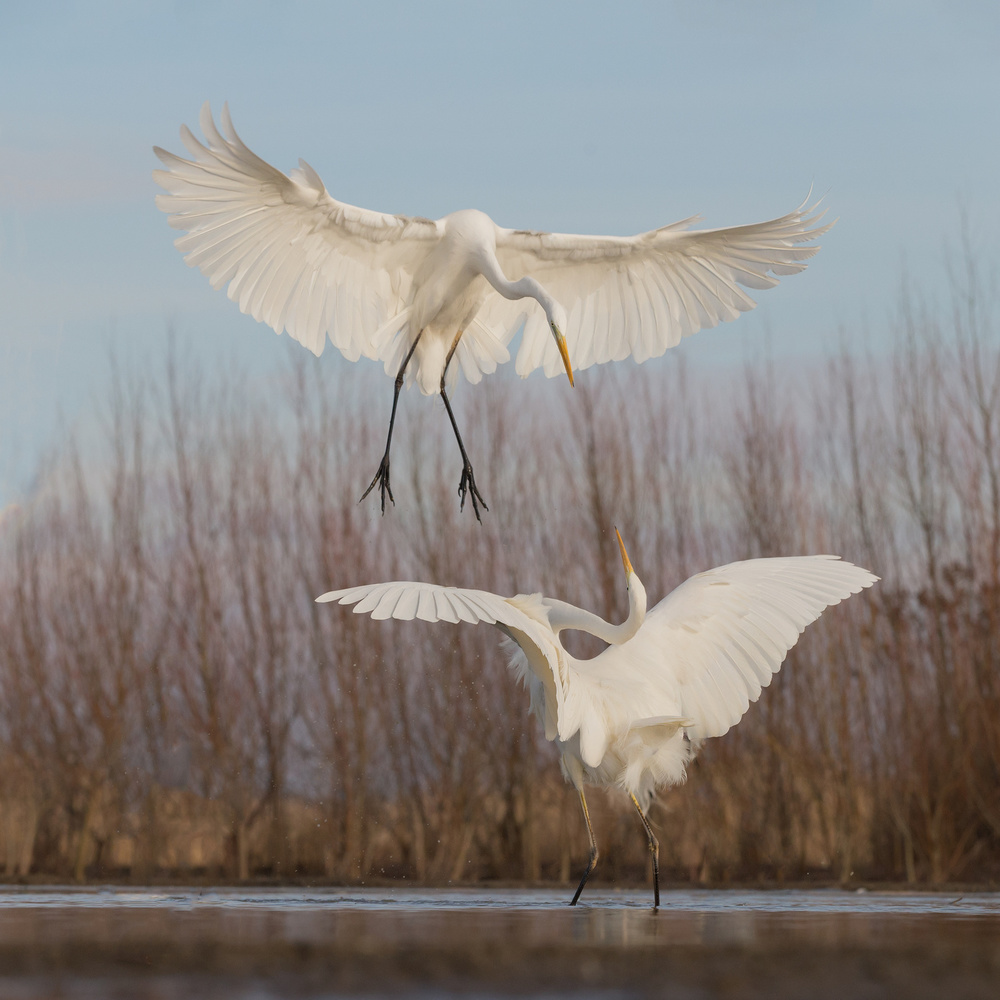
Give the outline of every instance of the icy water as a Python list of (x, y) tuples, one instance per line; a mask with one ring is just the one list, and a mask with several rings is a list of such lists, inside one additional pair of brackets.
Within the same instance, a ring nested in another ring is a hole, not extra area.
[(1000, 997), (1000, 893), (940, 894), (822, 891), (664, 891), (660, 912), (650, 910), (651, 891), (586, 891), (580, 906), (569, 908), (567, 890), (243, 889), (184, 890), (66, 889), (30, 890), (0, 887), (0, 998), (110, 998), (234, 997), (255, 1000), (283, 997), (579, 997), (606, 1000), (635, 997), (734, 998)]

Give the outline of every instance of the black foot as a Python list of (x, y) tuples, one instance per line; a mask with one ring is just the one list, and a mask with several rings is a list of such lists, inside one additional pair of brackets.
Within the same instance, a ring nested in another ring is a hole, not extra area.
[(384, 516), (386, 503), (386, 495), (387, 493), (390, 501), (394, 506), (394, 498), (391, 490), (389, 473), (390, 469), (389, 455), (385, 455), (373, 480), (360, 499), (359, 503), (363, 501), (374, 488), (379, 485), (381, 500), (381, 511)]
[(468, 492), (477, 520), (482, 523), (479, 508), (480, 504), (484, 510), (489, 511), (488, 506), (476, 487), (473, 470), (470, 464), (466, 463), (463, 469), (458, 491), (461, 500), (460, 505), (460, 510), (464, 510), (464, 504)]
[(575, 907), (589, 878), (596, 865), (599, 855), (595, 850), (591, 854), (589, 862), (573, 897), (569, 905)]

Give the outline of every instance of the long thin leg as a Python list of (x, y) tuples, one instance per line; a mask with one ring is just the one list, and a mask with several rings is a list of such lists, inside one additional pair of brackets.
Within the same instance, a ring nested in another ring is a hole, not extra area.
[(639, 815), (647, 835), (649, 848), (652, 859), (654, 888), (654, 909), (658, 909), (660, 901), (659, 896), (658, 871), (659, 844), (641, 807), (634, 794), (630, 794), (631, 799)]
[(575, 893), (570, 905), (576, 905), (581, 893), (599, 858), (599, 854), (583, 790), (579, 788), (579, 795), (587, 827), (590, 845), (590, 858), (586, 869)]
[(388, 493), (389, 499), (394, 504), (394, 500), (390, 485), (389, 475), (390, 465), (390, 448), (399, 396), (403, 383), (405, 371), (423, 332), (421, 329), (406, 355), (396, 377), (394, 387), (394, 393), (385, 451), (378, 470), (371, 483), (360, 498), (359, 503), (363, 501), (378, 483), (380, 487), (381, 499), (381, 511), (384, 516), (386, 493)]
[(485, 511), (489, 511), (488, 506), (479, 492), (475, 482), (473, 470), (455, 419), (451, 405), (446, 392), (446, 378), (448, 367), (457, 348), (463, 331), (459, 331), (456, 335), (447, 355), (440, 383), (440, 392), (450, 419), (461, 453), (463, 461), (463, 469), (458, 490), (460, 498), (460, 510), (464, 509), (467, 492), (470, 496), (475, 515), (481, 524), (481, 518), (479, 508), (480, 503)]
[(460, 510), (464, 508), (467, 491), (471, 501), (477, 520), (482, 523), (479, 506), (488, 511), (488, 506), (476, 486), (473, 469), (460, 434), (446, 391), (442, 387), (441, 395), (448, 413), (463, 458), (463, 469), (458, 490), (460, 498)]

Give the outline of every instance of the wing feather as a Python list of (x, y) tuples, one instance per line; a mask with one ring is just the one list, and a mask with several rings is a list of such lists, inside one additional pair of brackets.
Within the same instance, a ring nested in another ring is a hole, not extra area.
[[(732, 663), (734, 667), (738, 670), (749, 701), (754, 701), (759, 697), (762, 687), (762, 677), (758, 673), (758, 668), (752, 651), (739, 635), (730, 636), (728, 642), (723, 646), (724, 654)], [(770, 677), (771, 672), (767, 668), (765, 677)]]
[[(569, 320), (566, 335), (575, 370), (633, 355), (638, 362), (657, 356), (693, 332), (718, 324), (754, 307), (755, 301), (743, 288), (763, 290), (777, 285), (779, 277), (801, 272), (820, 247), (815, 243), (834, 223), (820, 224), (825, 212), (805, 202), (791, 213), (762, 223), (712, 230), (690, 230), (694, 218), (631, 237), (589, 236), (498, 229), (497, 256), (507, 276), (513, 280), (531, 274), (565, 308)], [(548, 376), (563, 371), (545, 323), (527, 323), (515, 366), (522, 377), (541, 366)], [(484, 321), (509, 337), (515, 333), (522, 308), (492, 295), (484, 310)]]
[(623, 360), (631, 354), (634, 346), (633, 337), (641, 332), (641, 323), (639, 311), (637, 307), (635, 291), (628, 266), (618, 269), (618, 280), (620, 311), (622, 327), (619, 351), (614, 360)]
[(401, 595), (397, 592), (391, 591), (384, 591), (373, 609), (371, 609), (370, 616), (376, 620), (386, 620), (393, 617)]
[(768, 684), (807, 625), (816, 620), (825, 609), (870, 586), (879, 579), (866, 570), (831, 555), (749, 560), (730, 564), (691, 577), (651, 610), (633, 644), (639, 641), (655, 664), (660, 682), (679, 697), (680, 714), (696, 722), (688, 731), (693, 739), (720, 736), (735, 725)]
[[(579, 321), (579, 325), (574, 326), (571, 317), (570, 329), (579, 330), (575, 348), (585, 355), (592, 353), (594, 333), (598, 322), (597, 317), (598, 291), (593, 291), (584, 298), (582, 311)], [(571, 316), (575, 313), (575, 308)]]
[(394, 609), (393, 615), (394, 619), (406, 621), (412, 620), (416, 613), (418, 605), (418, 593), (412, 589), (401, 589), (401, 593)]
[(446, 591), (439, 589), (433, 593), (437, 614), (437, 620), (456, 624), (459, 620), (449, 599)]
[(337, 201), (329, 195), (315, 170), (302, 160), (290, 176), (269, 165), (246, 146), (233, 128), (227, 106), (223, 107), (219, 129), (206, 102), (199, 118), (206, 146), (184, 125), (180, 139), (193, 158), (188, 160), (154, 146), (154, 150), (166, 169), (154, 171), (154, 179), (166, 191), (155, 199), (173, 227), (187, 232), (174, 241), (189, 265), (198, 267), (217, 289), (228, 285), (227, 294), (244, 312), (303, 343), (318, 356), (328, 338), (350, 360), (376, 355), (369, 338), (404, 308), (412, 277), (440, 234), (437, 222), (371, 211)]
[[(426, 588), (422, 588), (418, 596), (418, 605), (416, 613), (416, 617), (421, 620), (428, 622), (435, 622), (438, 620), (436, 606), (432, 592)], [(363, 609), (356, 607), (355, 611), (361, 614)]]

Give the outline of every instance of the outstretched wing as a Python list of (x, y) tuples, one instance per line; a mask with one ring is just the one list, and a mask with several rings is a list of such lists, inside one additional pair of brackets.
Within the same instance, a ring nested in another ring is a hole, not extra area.
[(316, 172), (302, 160), (289, 177), (251, 152), (234, 131), (227, 106), (222, 107), (220, 135), (206, 101), (199, 120), (208, 145), (201, 144), (184, 125), (180, 137), (194, 159), (187, 160), (154, 146), (166, 169), (153, 171), (154, 180), (168, 193), (157, 196), (156, 205), (170, 216), (170, 226), (188, 232), (174, 241), (189, 265), (199, 267), (217, 290), (228, 283), (228, 295), (242, 311), (291, 336), (319, 356), (327, 338), (350, 360), (377, 356), (373, 343), (404, 307), (412, 275), (440, 233), (434, 221), (370, 211), (332, 199)]
[(353, 612), (368, 615), (377, 620), (394, 619), (406, 621), (487, 623), (496, 626), (516, 643), (524, 653), (532, 672), (542, 684), (544, 691), (544, 705), (540, 706), (546, 738), (554, 739), (559, 732), (559, 721), (564, 712), (568, 683), (567, 668), (545, 617), (544, 608), (537, 595), (520, 595), (508, 599), (489, 592), (440, 586), (418, 582), (387, 582), (328, 592), (317, 598), (317, 602), (336, 602), (343, 605), (354, 605)]
[(353, 605), (354, 613), (370, 615), (375, 620), (396, 619), (406, 621), (417, 619), (428, 622), (460, 622), (498, 624), (513, 624), (507, 620), (513, 616), (520, 625), (519, 613), (503, 598), (489, 592), (446, 587), (417, 582), (394, 581), (327, 592), (316, 599), (318, 603), (336, 602), (342, 605)]
[[(779, 277), (801, 272), (820, 246), (811, 243), (833, 226), (818, 224), (824, 213), (804, 203), (791, 213), (760, 224), (710, 230), (689, 230), (696, 217), (631, 237), (590, 236), (507, 230), (498, 230), (497, 257), (510, 280), (532, 274), (565, 309), (569, 318), (565, 333), (574, 369), (630, 357), (638, 363), (659, 356), (686, 336), (735, 317), (757, 304), (742, 288), (765, 289), (777, 285)], [(522, 378), (540, 366), (550, 378), (563, 372), (562, 362), (541, 311), (493, 295), (480, 315), (483, 322), (509, 334), (524, 322), (524, 332), (515, 367)]]
[(735, 725), (771, 680), (803, 630), (827, 608), (872, 585), (879, 579), (868, 571), (830, 555), (758, 559), (718, 567), (688, 579), (651, 610), (634, 643), (639, 639), (665, 674), (664, 678), (680, 695), (680, 714), (696, 722), (688, 731), (693, 739), (721, 736)]

